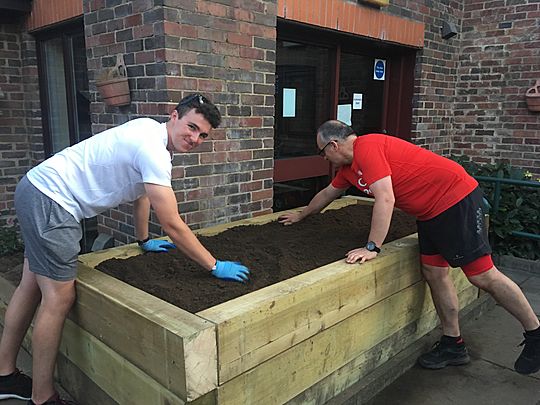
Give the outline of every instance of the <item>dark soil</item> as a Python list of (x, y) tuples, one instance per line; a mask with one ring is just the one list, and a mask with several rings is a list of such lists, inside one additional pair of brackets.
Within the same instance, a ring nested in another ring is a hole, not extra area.
[[(250, 282), (244, 284), (218, 280), (177, 250), (173, 250), (168, 253), (150, 253), (125, 259), (111, 259), (101, 263), (97, 268), (106, 273), (179, 307), (194, 313), (253, 291), (292, 277), (310, 270), (344, 258), (349, 250), (363, 246), (367, 241), (371, 219), (371, 206), (354, 205), (310, 217), (299, 223), (289, 226), (284, 226), (276, 222), (266, 224), (235, 227), (212, 237), (198, 237), (203, 245), (219, 260), (239, 261), (251, 269)], [(416, 232), (415, 218), (395, 210), (390, 230), (386, 242), (394, 240)]]

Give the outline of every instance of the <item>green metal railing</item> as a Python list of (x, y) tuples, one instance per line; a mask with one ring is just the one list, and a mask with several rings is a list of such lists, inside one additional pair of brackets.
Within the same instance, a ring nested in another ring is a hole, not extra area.
[[(540, 188), (540, 182), (523, 180), (507, 179), (499, 177), (481, 176), (475, 176), (473, 177), (479, 181), (495, 183), (494, 189), (493, 206), (493, 212), (497, 213), (499, 209), (500, 200), (501, 196), (501, 184), (507, 184), (527, 187)], [(540, 240), (540, 235), (532, 233), (519, 231), (512, 231), (511, 235), (519, 237), (529, 238), (531, 239)]]

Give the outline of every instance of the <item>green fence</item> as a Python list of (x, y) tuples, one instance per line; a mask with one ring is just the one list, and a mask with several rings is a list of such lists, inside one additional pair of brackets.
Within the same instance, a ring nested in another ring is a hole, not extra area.
[[(501, 193), (505, 190), (502, 190), (502, 184), (506, 184), (524, 187), (540, 188), (540, 182), (534, 181), (512, 179), (508, 179), (499, 177), (481, 176), (473, 176), (480, 182), (485, 182), (494, 183), (494, 194), (492, 204), (492, 213), (495, 214), (499, 211), (501, 197)], [(510, 234), (514, 236), (527, 238), (535, 240), (540, 240), (540, 235), (535, 233), (519, 231), (512, 231)]]

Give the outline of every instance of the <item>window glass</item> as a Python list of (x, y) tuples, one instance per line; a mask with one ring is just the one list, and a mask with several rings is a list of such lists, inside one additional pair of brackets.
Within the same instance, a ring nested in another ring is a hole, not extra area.
[(329, 184), (330, 180), (330, 176), (321, 176), (317, 177), (314, 177), (283, 182), (275, 183), (274, 188), (273, 208), (276, 212), (307, 205), (314, 196), (314, 191), (320, 190)]
[(282, 158), (317, 155), (315, 132), (319, 125), (329, 118), (330, 90), (331, 77), (329, 69), (329, 52), (327, 48), (290, 41), (281, 40), (277, 42), (276, 65), (276, 92), (275, 115), (276, 119), (274, 152), (275, 158)]
[(70, 52), (72, 59), (71, 81), (73, 84), (73, 91), (75, 99), (73, 103), (74, 109), (73, 113), (76, 118), (74, 129), (76, 132), (76, 142), (81, 141), (91, 136), (90, 107), (90, 97), (88, 83), (88, 79), (86, 59), (86, 50), (85, 45), (84, 36), (81, 32), (69, 38)]
[(384, 81), (373, 79), (374, 57), (342, 52), (341, 55), (339, 88), (338, 95), (338, 106), (350, 106), (350, 123), (346, 122), (355, 130), (358, 135), (383, 131), (382, 125)]
[(43, 42), (44, 68), (46, 75), (48, 122), (52, 155), (70, 145), (70, 137), (66, 88), (66, 78), (64, 64), (64, 56), (62, 38), (54, 38)]

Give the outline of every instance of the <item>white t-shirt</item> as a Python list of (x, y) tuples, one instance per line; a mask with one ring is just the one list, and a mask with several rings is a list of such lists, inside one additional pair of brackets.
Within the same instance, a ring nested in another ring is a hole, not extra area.
[(171, 187), (172, 155), (166, 148), (168, 140), (166, 125), (149, 118), (139, 118), (100, 133), (61, 151), (30, 170), (26, 175), (31, 183), (43, 193), (55, 201), (80, 221), (84, 218), (92, 217), (108, 209), (123, 203), (133, 201), (145, 194), (144, 183), (149, 183)]

